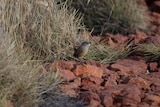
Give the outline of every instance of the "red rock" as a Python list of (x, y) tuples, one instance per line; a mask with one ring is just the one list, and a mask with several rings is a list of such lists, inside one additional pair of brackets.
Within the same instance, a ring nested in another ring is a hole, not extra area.
[(117, 82), (113, 80), (110, 79), (106, 81), (104, 87), (109, 87), (117, 85)]
[(72, 72), (68, 70), (60, 69), (62, 70), (54, 68), (54, 65), (50, 64), (49, 63), (46, 67), (46, 69), (42, 66), (39, 67), (39, 72), (45, 74), (48, 72), (57, 72), (64, 80), (68, 81), (72, 80), (76, 78), (73, 72)]
[(124, 36), (120, 34), (113, 35), (108, 33), (107, 32), (103, 38), (102, 38), (100, 42), (103, 42), (101, 43), (105, 42), (110, 46), (113, 48), (120, 50), (124, 50), (124, 46), (125, 42), (129, 39), (128, 38), (127, 36)]
[(100, 78), (102, 78), (103, 72), (103, 70), (102, 69), (95, 66), (89, 65), (78, 65), (74, 68), (76, 69), (73, 69), (74, 74), (77, 76), (94, 76)]
[(90, 85), (85, 85), (83, 86), (82, 84), (81, 89), (82, 90), (88, 91), (99, 94), (103, 88), (104, 87), (99, 86), (95, 84), (88, 84)]
[(160, 96), (148, 94), (144, 99), (144, 101), (150, 104), (152, 103), (159, 104), (160, 104)]
[(76, 78), (76, 77), (73, 72), (72, 72), (68, 70), (60, 70), (60, 76), (64, 78), (65, 80), (70, 81)]
[(76, 77), (78, 78), (74, 79), (74, 83), (78, 85), (79, 86), (81, 86), (81, 78), (80, 77)]
[(156, 46), (160, 46), (160, 36), (158, 35), (154, 35), (156, 36), (150, 36), (150, 37), (146, 39), (146, 43), (150, 44), (154, 44)]
[[(108, 42), (109, 38), (113, 35), (108, 33), (107, 33), (103, 36), (102, 36), (99, 42), (103, 44), (108, 44)], [(112, 40), (112, 42), (113, 42), (113, 41)]]
[(151, 74), (139, 74), (138, 77), (143, 78), (143, 79), (151, 82), (152, 84), (153, 81), (151, 80), (153, 80), (150, 75)]
[(159, 107), (159, 104), (153, 103), (152, 104), (151, 102), (150, 107)]
[(127, 105), (122, 105), (122, 107), (128, 106), (131, 107), (137, 107), (137, 104), (125, 104)]
[(134, 40), (135, 44), (139, 43), (139, 42), (143, 41), (147, 38), (149, 37), (143, 32), (137, 31), (136, 30), (136, 35)]
[(108, 42), (107, 42), (109, 46), (113, 47), (113, 48), (117, 46), (115, 42), (114, 44), (114, 42), (110, 36), (108, 39)]
[(140, 77), (130, 77), (129, 81), (127, 82), (131, 84), (135, 84), (142, 89), (149, 90), (150, 88), (151, 82), (148, 81)]
[(131, 87), (135, 89), (128, 88), (121, 92), (120, 96), (121, 96), (125, 97), (122, 99), (122, 104), (125, 105), (135, 105), (136, 103), (136, 105), (141, 102), (141, 90), (140, 92), (139, 88), (135, 87)]
[(109, 80), (117, 81), (119, 78), (119, 74), (114, 73), (112, 74), (108, 77), (108, 81)]
[[(73, 72), (69, 71), (72, 69), (73, 69), (74, 65), (74, 62), (69, 61), (71, 62), (67, 61), (55, 61), (54, 63), (45, 65), (46, 71), (48, 71), (49, 73), (49, 71), (53, 72), (54, 71), (59, 73), (61, 77), (62, 77), (66, 80), (68, 81), (72, 80), (76, 78)], [(40, 71), (42, 72), (43, 71), (44, 73), (44, 69), (41, 68)]]
[(121, 34), (117, 34), (111, 37), (114, 38), (114, 42), (115, 41), (119, 44), (124, 44), (128, 39), (128, 37)]
[(160, 14), (156, 12), (152, 12), (152, 14), (156, 19), (160, 19)]
[(82, 78), (82, 85), (90, 85), (88, 83), (92, 84), (96, 84), (100, 86), (103, 81), (103, 79), (96, 77), (91, 76), (89, 77)]
[(110, 75), (115, 74), (115, 71), (110, 70), (106, 68), (104, 71), (103, 75), (106, 76)]
[(101, 67), (102, 63), (101, 65), (99, 62), (92, 60), (87, 60), (83, 62), (88, 65), (98, 66), (96, 67)]
[[(156, 83), (154, 83), (151, 87), (151, 89), (153, 85), (154, 89), (150, 90), (154, 92), (154, 91), (159, 90), (160, 90), (160, 87), (158, 82)], [(157, 86), (157, 84), (158, 84), (158, 85)]]
[(151, 72), (150, 74), (150, 78), (153, 80), (157, 80), (157, 78), (160, 78), (160, 72)]
[(158, 67), (157, 69), (158, 65), (157, 62), (152, 62), (149, 64), (150, 70), (151, 72), (156, 71), (158, 71)]
[(103, 107), (113, 107), (113, 99), (111, 95), (106, 94), (106, 95), (101, 96), (102, 104), (103, 105), (105, 106)]
[(81, 86), (82, 84), (81, 89), (83, 90), (87, 90), (91, 92), (99, 93), (101, 89), (102, 89), (101, 84), (103, 81), (102, 79), (96, 77), (90, 76), (92, 77), (88, 77), (82, 78)]
[(103, 66), (104, 67), (100, 67), (103, 69), (103, 76), (102, 74), (103, 81), (109, 80), (107, 79), (110, 78), (112, 77), (112, 78), (116, 76), (115, 73), (115, 71), (110, 70), (107, 68)]
[(104, 91), (103, 90), (101, 95), (103, 96), (104, 95), (111, 95), (113, 99), (113, 103), (114, 101), (113, 105), (117, 105), (118, 104), (119, 106), (123, 106), (127, 105), (134, 106), (141, 102), (141, 91), (136, 85), (126, 84), (122, 84), (118, 85), (106, 88)]
[(138, 103), (138, 107), (150, 107), (150, 105), (144, 102), (143, 102), (139, 104)]
[(146, 65), (145, 61), (137, 61), (129, 59), (121, 59), (123, 60), (119, 60), (114, 63), (116, 64), (112, 64), (111, 67), (113, 69), (121, 70), (119, 71), (123, 74), (135, 74), (146, 73), (147, 69), (147, 63)]
[(70, 61), (65, 61), (59, 60), (61, 61), (55, 61), (54, 64), (53, 62), (51, 66), (56, 67), (58, 67), (60, 69), (70, 70), (74, 68), (74, 64), (76, 64), (76, 62)]
[(151, 90), (153, 91), (160, 90), (160, 82), (158, 81), (160, 77), (160, 73), (158, 72), (153, 72), (147, 75), (145, 74), (140, 74), (139, 77), (144, 78), (142, 79), (146, 80), (146, 83), (147, 81), (150, 85)]
[(160, 90), (157, 90), (156, 92), (155, 90), (153, 94), (159, 96), (160, 96)]
[(88, 105), (84, 107), (99, 107), (97, 106), (101, 105), (101, 101), (98, 95), (98, 94), (87, 91), (88, 92), (84, 92), (80, 94), (80, 97), (81, 101), (88, 103)]
[(109, 68), (109, 64), (102, 64), (99, 62), (92, 60), (87, 60), (83, 62), (86, 63), (84, 64), (96, 66), (102, 68), (104, 71), (108, 66)]
[(104, 72), (103, 78), (104, 80), (103, 86), (106, 88), (112, 86), (117, 85), (117, 81), (119, 80), (119, 75), (114, 72), (110, 70), (107, 70), (107, 72)]
[(77, 84), (73, 82), (71, 83), (62, 83), (58, 85), (60, 89), (66, 96), (73, 97), (77, 96), (77, 92), (75, 91), (79, 88), (79, 84)]
[[(64, 88), (63, 89), (61, 88), (61, 91), (64, 93), (64, 95), (69, 97), (76, 97), (77, 95), (76, 91), (74, 89), (70, 89), (68, 88), (64, 90)], [(61, 86), (60, 86), (61, 87)]]
[[(153, 25), (156, 25), (158, 28), (160, 24), (160, 13), (154, 12), (152, 12), (151, 20)], [(155, 33), (157, 33), (156, 31)], [(157, 30), (158, 30), (158, 29), (157, 28)]]

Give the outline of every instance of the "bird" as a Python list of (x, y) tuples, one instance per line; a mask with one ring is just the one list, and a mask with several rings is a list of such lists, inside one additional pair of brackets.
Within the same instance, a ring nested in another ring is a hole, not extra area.
[(78, 58), (86, 55), (87, 54), (91, 43), (86, 41), (82, 42), (80, 46), (76, 49), (75, 48), (73, 56)]

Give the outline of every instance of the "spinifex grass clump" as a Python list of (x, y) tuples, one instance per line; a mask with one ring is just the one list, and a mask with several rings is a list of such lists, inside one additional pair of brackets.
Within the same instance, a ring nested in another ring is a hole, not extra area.
[(148, 31), (149, 22), (148, 18), (146, 14), (146, 10), (144, 6), (138, 4), (137, 1), (138, 0), (67, 0), (69, 1), (68, 4), (70, 4), (80, 12), (83, 14), (84, 14), (84, 20), (83, 20), (86, 26), (91, 30), (94, 28), (93, 33), (98, 34), (96, 33), (100, 34), (108, 32), (111, 33), (120, 33), (124, 34), (133, 33), (137, 30)]
[(132, 54), (132, 49), (131, 47), (132, 43), (131, 43), (124, 45), (124, 49), (123, 50), (119, 50), (112, 48), (111, 47), (104, 44), (98, 44), (100, 43), (96, 44), (98, 43), (92, 43), (89, 50), (88, 54), (86, 55), (86, 59), (92, 59), (98, 61), (102, 63), (112, 63), (119, 59), (121, 59), (127, 57), (131, 52)]
[[(38, 71), (38, 66), (41, 64), (37, 61), (35, 61), (31, 60), (31, 55), (29, 55), (27, 51), (25, 51), (22, 49), (18, 49), (15, 44), (17, 42), (12, 42), (11, 39), (6, 39), (4, 43), (1, 43), (0, 48), (0, 104), (2, 104), (6, 107), (5, 102), (6, 101), (8, 100), (12, 102), (15, 107), (23, 106), (24, 107), (34, 107), (40, 103), (44, 101), (42, 95), (51, 91), (51, 90), (55, 90), (54, 91), (56, 98), (61, 95), (57, 86), (57, 85), (61, 80), (59, 76), (56, 73), (50, 72), (47, 74), (40, 74)], [(52, 80), (48, 81), (49, 78), (52, 78)]]
[(2, 7), (3, 12), (2, 23), (5, 28), (6, 35), (9, 37), (13, 37), (16, 41), (16, 44), (24, 48), (27, 48), (31, 52), (35, 59), (51, 60), (58, 59), (65, 59), (73, 54), (73, 50), (75, 41), (76, 40), (76, 36), (78, 29), (81, 29), (80, 22), (81, 18), (75, 18), (76, 14), (76, 11), (69, 11), (67, 10), (67, 6), (64, 4), (57, 4), (58, 0), (3, 0), (4, 4), (3, 9)]
[(141, 44), (137, 46), (137, 50), (139, 51), (140, 55), (144, 56), (148, 61), (159, 61), (160, 63), (160, 46), (156, 46), (153, 44)]

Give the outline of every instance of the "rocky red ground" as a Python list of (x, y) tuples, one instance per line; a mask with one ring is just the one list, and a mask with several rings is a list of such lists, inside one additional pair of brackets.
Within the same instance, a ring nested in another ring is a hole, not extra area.
[(51, 70), (56, 66), (59, 70), (60, 75), (63, 77), (64, 81), (63, 83), (59, 84), (59, 87), (63, 93), (67, 96), (71, 97), (75, 97), (86, 104), (85, 107), (159, 107), (160, 105), (160, 66), (159, 68), (157, 62), (152, 62), (148, 64), (143, 60), (135, 60), (130, 58), (126, 58), (117, 61), (113, 64), (107, 65), (109, 64), (101, 64), (95, 61), (91, 60), (84, 61), (83, 64), (81, 62), (63, 61), (57, 61), (53, 63), (46, 66), (46, 69), (50, 71)]
[[(83, 63), (79, 62), (67, 61), (56, 61), (53, 63), (45, 66), (46, 69), (41, 69), (42, 72), (50, 71), (53, 68), (57, 67), (61, 76), (64, 78), (64, 82), (58, 85), (59, 87), (64, 94), (69, 97), (74, 97), (81, 101), (85, 103), (85, 107), (160, 107), (160, 65), (157, 61), (151, 62), (147, 62), (142, 56), (132, 55), (126, 58), (118, 60), (112, 64), (102, 64), (98, 62), (91, 60), (84, 61)], [(160, 0), (139, 0), (143, 5), (148, 6), (149, 10), (149, 16), (152, 24), (151, 29), (152, 34), (147, 34), (138, 30), (135, 34), (131, 34), (126, 36), (119, 34), (114, 35), (106, 33), (102, 38), (96, 36), (91, 38), (97, 40), (101, 43), (106, 43), (111, 46), (119, 49), (123, 48), (124, 43), (128, 40), (133, 40), (134, 44), (143, 43), (152, 43), (157, 46), (160, 46)]]

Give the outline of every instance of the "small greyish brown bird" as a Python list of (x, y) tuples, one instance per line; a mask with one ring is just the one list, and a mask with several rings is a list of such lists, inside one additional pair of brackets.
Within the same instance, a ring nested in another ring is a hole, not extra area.
[(86, 55), (90, 46), (90, 43), (85, 41), (86, 42), (84, 42), (76, 49), (75, 50), (73, 56), (78, 58)]

